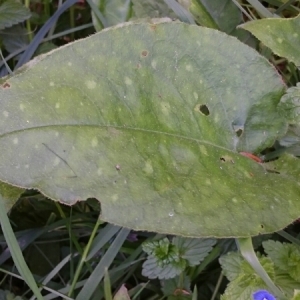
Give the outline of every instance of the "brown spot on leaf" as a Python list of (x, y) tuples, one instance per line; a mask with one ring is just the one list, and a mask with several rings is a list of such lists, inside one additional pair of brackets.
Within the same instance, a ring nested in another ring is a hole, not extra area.
[(154, 24), (150, 24), (150, 29), (154, 31), (155, 31), (157, 26)]
[(147, 57), (149, 53), (147, 50), (143, 50), (141, 53), (141, 54), (143, 57)]
[(1, 86), (4, 88), (9, 88), (12, 86), (7, 82), (6, 82)]

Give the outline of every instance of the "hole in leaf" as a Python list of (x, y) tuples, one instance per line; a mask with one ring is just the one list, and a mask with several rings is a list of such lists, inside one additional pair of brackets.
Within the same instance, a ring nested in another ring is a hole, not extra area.
[(149, 56), (148, 55), (149, 52), (147, 50), (143, 50), (141, 54), (142, 54), (143, 57)]
[(221, 157), (220, 156), (220, 161), (224, 163), (226, 162), (230, 162), (230, 163), (234, 164), (234, 161), (231, 156), (225, 155)]
[(203, 115), (207, 116), (211, 113), (210, 112), (208, 108), (207, 105), (203, 104), (199, 106), (199, 110)]
[(243, 130), (242, 129), (238, 129), (236, 132), (237, 137), (239, 137), (243, 134)]

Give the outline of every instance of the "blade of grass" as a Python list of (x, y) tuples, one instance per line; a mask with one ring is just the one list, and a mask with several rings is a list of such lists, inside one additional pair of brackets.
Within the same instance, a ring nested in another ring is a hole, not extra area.
[(282, 231), (275, 232), (279, 235), (283, 237), (287, 240), (296, 245), (300, 246), (300, 240), (292, 236), (286, 232), (282, 230)]
[(211, 300), (214, 300), (216, 297), (221, 284), (224, 276), (222, 272), (221, 272), (218, 279), (217, 283), (214, 289), (213, 296), (212, 294)]
[(103, 28), (106, 28), (108, 26), (107, 21), (97, 6), (93, 1), (94, 0), (87, 0), (87, 2), (91, 8), (93, 12), (98, 19), (98, 21), (102, 24)]
[(38, 300), (44, 300), (37, 285), (32, 274), (29, 269), (25, 261), (21, 250), (13, 231), (6, 213), (6, 209), (4, 203), (5, 202), (1, 194), (0, 197), (0, 221), (3, 233), (6, 240), (8, 246), (11, 252), (12, 257), (17, 269), (24, 280), (30, 288), (35, 295)]
[(87, 261), (94, 257), (97, 252), (110, 240), (111, 240), (116, 233), (120, 230), (120, 227), (110, 224), (108, 224), (104, 227), (106, 228), (101, 229), (99, 233), (94, 239), (92, 244), (88, 255), (86, 258)]
[(12, 75), (13, 73), (8, 64), (7, 65), (7, 61), (3, 56), (2, 51), (0, 48), (0, 53), (3, 64), (5, 64), (6, 69), (9, 74)]
[(279, 14), (280, 13), (285, 9), (287, 8), (295, 2), (297, 0), (289, 0), (286, 2), (278, 8), (275, 12), (275, 14)]
[(93, 241), (98, 229), (98, 228), (102, 222), (98, 219), (95, 225), (89, 240), (84, 250), (79, 263), (76, 269), (71, 286), (70, 290), (69, 291), (68, 296), (72, 296), (75, 288), (76, 283), (77, 283), (83, 267), (86, 261), (87, 256)]
[(138, 298), (141, 293), (146, 287), (148, 285), (149, 281), (145, 283), (140, 283), (133, 288), (128, 291), (128, 295), (130, 296), (130, 299), (135, 300)]
[(111, 285), (109, 276), (107, 268), (105, 268), (104, 283), (104, 288), (105, 300), (113, 300), (111, 290)]
[(245, 0), (250, 4), (251, 4), (256, 11), (262, 16), (265, 18), (270, 18), (279, 17), (274, 14), (273, 14), (257, 0)]
[(195, 284), (194, 289), (192, 297), (192, 300), (197, 300), (198, 298), (197, 286)]
[(184, 7), (174, 0), (164, 0), (164, 1), (174, 12), (179, 18), (181, 21), (190, 24), (195, 24), (194, 18), (193, 17), (190, 12), (185, 9)]
[(85, 300), (90, 298), (102, 279), (104, 275), (105, 270), (106, 266), (108, 268), (115, 258), (127, 237), (131, 229), (122, 228), (102, 258), (88, 279), (82, 290), (81, 290), (76, 299), (77, 300)]
[(24, 52), (20, 59), (19, 60), (15, 68), (15, 70), (17, 69), (24, 64), (29, 61), (41, 42), (44, 37), (51, 28), (56, 22), (59, 17), (64, 12), (70, 7), (78, 1), (76, 0), (66, 0), (62, 5), (47, 21), (41, 28), (35, 36), (28, 47)]
[(251, 237), (247, 238), (240, 238), (236, 239), (236, 241), (240, 250), (241, 254), (244, 258), (251, 266), (254, 270), (257, 273), (270, 289), (273, 294), (281, 298), (281, 297), (284, 298), (284, 296), (280, 289), (275, 285), (263, 267), (260, 263), (255, 253), (253, 246)]
[[(93, 24), (92, 23), (88, 23), (80, 26), (57, 33), (49, 36), (43, 39), (41, 43), (43, 43), (60, 37), (71, 34), (71, 33), (89, 28), (93, 26)], [(5, 60), (0, 61), (0, 68), (1, 68), (3, 64), (4, 64), (11, 59), (18, 55), (24, 51), (28, 48), (28, 46), (24, 46), (6, 56), (4, 59)], [(12, 71), (11, 72), (12, 74)]]
[(249, 20), (254, 20), (252, 16), (245, 10), (237, 0), (232, 0), (235, 5), (240, 9), (243, 14), (245, 14)]

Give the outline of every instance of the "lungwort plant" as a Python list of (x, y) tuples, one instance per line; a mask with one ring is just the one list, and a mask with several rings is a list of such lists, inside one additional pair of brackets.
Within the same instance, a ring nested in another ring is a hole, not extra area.
[[(51, 199), (69, 205), (95, 197), (101, 204), (101, 220), (134, 229), (191, 237), (246, 237), (278, 231), (299, 217), (300, 165), (297, 157), (299, 149), (299, 87), (288, 88), (274, 67), (261, 55), (235, 38), (216, 30), (163, 19), (139, 23), (125, 23), (102, 31), (88, 38), (75, 42), (34, 59), (22, 67), (13, 75), (1, 79), (0, 100), (0, 161), (1, 201), (8, 212), (24, 189), (35, 189)], [(209, 253), (216, 240), (208, 239), (207, 249), (189, 258), (188, 253), (195, 245), (180, 252), (187, 240), (173, 239), (143, 245), (149, 256), (144, 266), (145, 275), (163, 278), (163, 267), (172, 265), (172, 277), (179, 275), (185, 268), (199, 263)], [(262, 20), (242, 26), (257, 36), (276, 53), (299, 65), (300, 17), (288, 20)], [(257, 285), (257, 289), (264, 292), (253, 294), (253, 289), (248, 293), (256, 298), (267, 294), (267, 287), (278, 298), (287, 296), (274, 284), (272, 276), (261, 267), (265, 261), (271, 265), (272, 253), (260, 263), (247, 239), (240, 239), (239, 245), (242, 254), (260, 276), (265, 286)], [(276, 26), (290, 30), (291, 34), (272, 38), (272, 32)], [(274, 145), (279, 145), (274, 160), (265, 161), (261, 154), (275, 150)], [(145, 267), (154, 261), (159, 268), (154, 275)], [(231, 282), (240, 278), (229, 275)], [(243, 264), (236, 258), (236, 268)]]

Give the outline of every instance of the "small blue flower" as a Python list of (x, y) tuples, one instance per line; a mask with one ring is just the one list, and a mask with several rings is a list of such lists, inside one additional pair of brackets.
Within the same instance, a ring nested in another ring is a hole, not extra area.
[(253, 296), (253, 300), (276, 300), (276, 298), (270, 293), (266, 290), (258, 290), (258, 291), (253, 293), (252, 296)]

